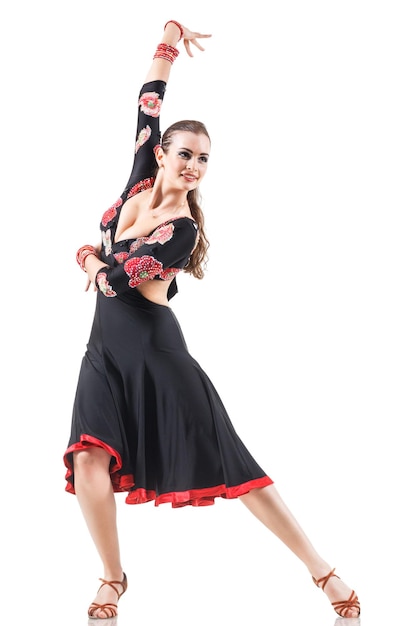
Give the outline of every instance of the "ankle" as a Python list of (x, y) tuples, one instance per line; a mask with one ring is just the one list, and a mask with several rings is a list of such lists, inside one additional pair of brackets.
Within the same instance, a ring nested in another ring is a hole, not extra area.
[(314, 580), (318, 580), (326, 576), (331, 572), (333, 568), (325, 561), (321, 561), (317, 561), (312, 563), (308, 566), (308, 570), (310, 574)]
[(109, 581), (122, 581), (124, 577), (124, 572), (121, 566), (117, 568), (108, 568), (104, 569), (104, 574), (103, 579)]

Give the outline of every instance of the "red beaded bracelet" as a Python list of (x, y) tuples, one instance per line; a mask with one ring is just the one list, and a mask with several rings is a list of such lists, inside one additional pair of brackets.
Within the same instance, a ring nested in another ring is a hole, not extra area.
[(184, 35), (184, 31), (181, 25), (177, 21), (173, 20), (170, 20), (165, 24), (164, 29), (165, 31), (166, 27), (169, 23), (173, 23), (174, 24), (179, 28), (180, 32), (180, 36), (179, 41), (181, 40)]
[(174, 47), (164, 43), (160, 43), (157, 47), (156, 51), (153, 58), (161, 58), (173, 63), (179, 54), (179, 50)]
[(77, 251), (76, 256), (76, 260), (79, 265), (83, 271), (86, 271), (84, 263), (85, 263), (85, 259), (90, 255), (94, 255), (97, 256), (97, 252), (94, 246), (88, 245), (84, 245)]

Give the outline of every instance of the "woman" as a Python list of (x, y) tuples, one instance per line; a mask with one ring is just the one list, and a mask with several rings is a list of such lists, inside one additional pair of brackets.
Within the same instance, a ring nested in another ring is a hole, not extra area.
[(211, 381), (188, 352), (179, 325), (167, 302), (176, 294), (176, 273), (185, 271), (200, 279), (203, 275), (208, 245), (199, 200), (198, 187), (206, 173), (210, 150), (210, 138), (203, 123), (187, 120), (173, 124), (160, 139), (159, 115), (171, 67), (178, 54), (177, 44), (182, 37), (188, 55), (193, 57), (190, 43), (203, 50), (199, 40), (210, 36), (194, 32), (175, 21), (168, 21), (139, 96), (139, 111), (134, 164), (130, 177), (122, 195), (104, 214), (101, 221), (101, 246), (84, 245), (77, 253), (77, 260), (98, 292), (93, 327), (80, 372), (73, 412), (71, 435), (64, 457), (68, 492), (76, 494), (91, 535), (104, 566), (104, 579), (88, 612), (91, 618), (107, 619), (116, 615), (118, 598), (127, 590), (127, 580), (121, 564), (114, 492), (128, 491), (126, 502), (133, 504), (154, 500), (156, 505), (169, 501), (173, 507), (212, 505), (216, 497), (239, 498), (257, 518), (285, 543), (307, 567), (315, 583), (325, 591), (337, 613), (345, 617), (358, 617), (360, 610), (358, 598), (316, 551), (280, 497), (271, 479), (254, 460), (237, 435)]

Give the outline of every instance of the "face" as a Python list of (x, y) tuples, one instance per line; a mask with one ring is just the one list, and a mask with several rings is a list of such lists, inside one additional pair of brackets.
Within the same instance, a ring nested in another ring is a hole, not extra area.
[(200, 183), (206, 172), (208, 163), (210, 147), (210, 141), (206, 135), (202, 134), (196, 134), (186, 131), (178, 131), (173, 135), (171, 144), (166, 154), (161, 151), (158, 155), (158, 162), (163, 165), (164, 169), (165, 181), (171, 183), (177, 188), (188, 191), (196, 188)]

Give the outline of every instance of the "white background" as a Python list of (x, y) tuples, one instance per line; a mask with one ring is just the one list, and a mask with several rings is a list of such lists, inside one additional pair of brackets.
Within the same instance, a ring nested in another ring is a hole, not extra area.
[[(65, 493), (63, 455), (69, 435), (71, 410), (79, 367), (90, 330), (96, 296), (84, 292), (85, 279), (74, 261), (78, 246), (97, 241), (100, 216), (121, 194), (132, 164), (137, 96), (165, 22), (172, 18), (212, 36), (190, 60), (182, 46), (171, 77), (162, 114), (162, 128), (184, 117), (204, 120), (212, 137), (212, 158), (202, 189), (210, 247), (208, 270), (203, 282), (181, 275), (178, 294), (172, 303), (190, 350), (213, 380), (243, 441), (270, 476), (319, 551), (356, 590), (362, 602), (362, 626), (386, 626), (403, 621), (404, 503), (403, 425), (404, 411), (404, 109), (404, 22), (399, 1), (322, 0), (270, 2), (155, 2), (75, 0), (64, 2), (10, 2), (0, 16), (1, 73), (2, 359), (2, 552), (1, 614), (29, 624), (87, 625), (86, 612), (102, 572), (75, 497)], [(333, 626), (336, 616), (299, 561), (236, 501), (218, 501), (213, 508), (173, 510), (167, 505), (126, 506), (123, 494), (117, 497), (124, 566), (131, 586), (120, 604), (119, 624), (258, 624)]]

